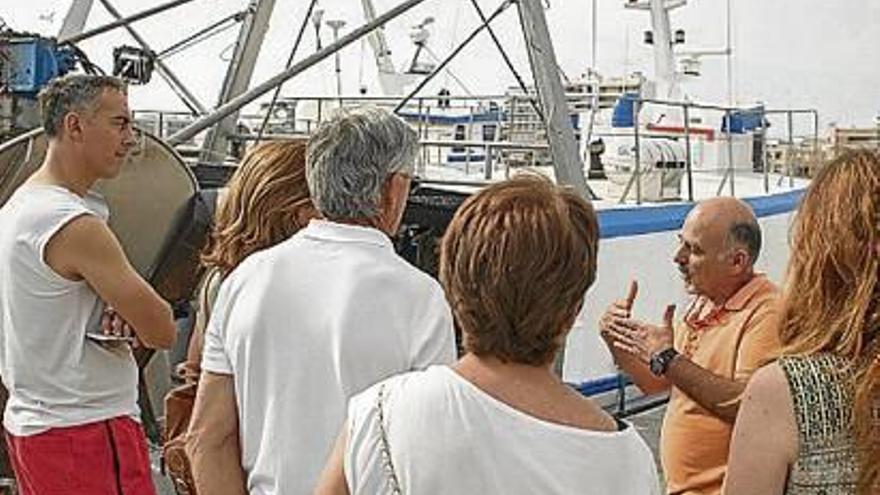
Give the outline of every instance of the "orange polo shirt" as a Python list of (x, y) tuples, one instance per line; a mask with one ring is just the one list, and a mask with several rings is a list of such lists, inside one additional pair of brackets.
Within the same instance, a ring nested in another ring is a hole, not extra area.
[[(719, 308), (704, 297), (699, 297), (690, 305), (683, 320), (675, 327), (675, 348), (698, 365), (724, 378), (747, 380), (754, 371), (774, 355), (780, 346), (778, 335), (778, 288), (763, 275), (758, 274)], [(661, 455), (669, 494), (716, 495), (720, 493), (727, 464), (732, 427), (695, 402), (673, 386), (663, 425), (661, 436)]]

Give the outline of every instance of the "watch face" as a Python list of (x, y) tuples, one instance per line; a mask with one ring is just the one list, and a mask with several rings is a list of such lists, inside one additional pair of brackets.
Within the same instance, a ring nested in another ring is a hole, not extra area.
[(649, 367), (652, 374), (659, 376), (663, 374), (664, 368), (662, 361), (659, 356), (660, 355), (654, 354), (656, 355), (651, 356)]
[(670, 363), (678, 354), (673, 348), (669, 348), (651, 356), (649, 367), (650, 371), (656, 376), (660, 376), (664, 375)]

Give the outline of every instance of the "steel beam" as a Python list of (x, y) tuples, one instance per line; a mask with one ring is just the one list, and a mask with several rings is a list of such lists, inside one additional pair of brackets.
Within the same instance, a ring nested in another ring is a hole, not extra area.
[(93, 0), (74, 0), (69, 8), (62, 25), (57, 36), (58, 40), (72, 37), (81, 34), (84, 30), (87, 19), (92, 7)]
[(585, 198), (592, 199), (596, 197), (587, 185), (584, 173), (584, 166), (579, 156), (577, 144), (572, 127), (568, 105), (565, 98), (565, 92), (559, 77), (558, 66), (546, 21), (541, 0), (521, 0), (517, 3), (529, 58), (536, 87), (543, 111), (543, 117), (557, 182), (571, 187)]
[(338, 51), (423, 2), (425, 0), (407, 0), (377, 18), (342, 37), (339, 41), (332, 44), (307, 57), (294, 65), (217, 108), (210, 114), (192, 123), (169, 138), (167, 142), (173, 146), (185, 142), (204, 130), (220, 121), (232, 113), (270, 91), (279, 85), (313, 66)]
[[(218, 98), (218, 106), (240, 95), (246, 91), (251, 81), (258, 56), (260, 52), (276, 0), (254, 0), (250, 6), (240, 28), (238, 39)], [(233, 112), (222, 120), (218, 125), (213, 128), (206, 138), (203, 146), (202, 157), (203, 161), (212, 161), (214, 157), (225, 157), (228, 147), (229, 137), (236, 133), (236, 126), (238, 118), (238, 112)]]
[[(125, 18), (117, 17), (116, 21), (107, 24), (85, 32), (65, 37), (67, 30), (63, 29), (59, 36), (58, 44), (76, 43), (122, 26), (126, 26), (134, 22), (193, 1), (194, 0), (173, 0), (173, 1), (154, 7)], [(84, 8), (90, 9), (92, 3), (87, 1), (87, 5), (72, 5), (71, 12), (75, 9)], [(71, 19), (71, 24), (70, 30), (75, 31), (74, 27), (79, 20)], [(68, 14), (76, 16), (82, 15), (79, 10)], [(68, 20), (66, 17), (65, 22), (66, 25)]]

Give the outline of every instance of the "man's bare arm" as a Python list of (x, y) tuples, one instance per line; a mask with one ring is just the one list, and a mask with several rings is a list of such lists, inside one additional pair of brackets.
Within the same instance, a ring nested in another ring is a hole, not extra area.
[(718, 376), (711, 372), (695, 364), (685, 357), (680, 355), (669, 364), (665, 376), (672, 384), (700, 405), (725, 422), (731, 424), (735, 422), (743, 394), (746, 387), (746, 383)]
[(187, 437), (186, 451), (191, 463), (194, 479), (198, 493), (217, 495), (247, 495), (246, 478), (241, 463), (241, 455), (239, 439), (238, 415), (235, 401), (233, 376), (212, 373), (204, 371), (200, 380), (191, 421)]
[(128, 261), (117, 239), (103, 220), (90, 215), (83, 215), (69, 222), (50, 239), (45, 248), (45, 262), (61, 276), (74, 280), (85, 280), (105, 303), (113, 308), (134, 330), (138, 338), (145, 346), (155, 348), (169, 348), (174, 343), (176, 331), (170, 307), (134, 269)]

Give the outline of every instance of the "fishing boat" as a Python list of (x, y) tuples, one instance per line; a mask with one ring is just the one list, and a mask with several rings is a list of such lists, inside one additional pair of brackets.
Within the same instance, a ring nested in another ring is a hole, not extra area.
[[(369, 104), (389, 107), (419, 131), (423, 147), (416, 167), (420, 186), (412, 192), (398, 243), (401, 252), (426, 271), (435, 272), (434, 248), (455, 210), (468, 195), (488, 183), (527, 171), (542, 173), (590, 198), (598, 212), (601, 231), (598, 278), (556, 364), (562, 377), (586, 395), (596, 396), (621, 416), (662, 404), (664, 397), (639, 397), (618, 371), (597, 331), (597, 321), (607, 304), (621, 297), (631, 279), (641, 286), (636, 314), (657, 320), (668, 303), (684, 304), (687, 299), (670, 259), (682, 221), (696, 201), (720, 195), (736, 195), (750, 204), (758, 217), (766, 241), (757, 267), (778, 282), (788, 258), (787, 229), (809, 179), (796, 172), (814, 170), (819, 151), (818, 115), (814, 110), (699, 102), (682, 88), (682, 77), (696, 71), (693, 53), (673, 51), (685, 36), (671, 27), (670, 12), (686, 6), (687, 0), (625, 0), (622, 7), (646, 13), (651, 21), (656, 75), (651, 81), (639, 73), (604, 78), (589, 70), (583, 79), (562, 82), (541, 0), (501, 1), (493, 13), (479, 12), (482, 21), (472, 34), (445, 58), (424, 62), (418, 55), (428, 53), (427, 19), (414, 28), (414, 55), (405, 70), (397, 70), (384, 35), (395, 19), (424, 0), (404, 0), (379, 15), (369, 0), (360, 1), (366, 23), (340, 36), (341, 24), (330, 24), (334, 40), (296, 62), (292, 52), (284, 70), (253, 85), (254, 67), (275, 5), (273, 0), (255, 0), (229, 20), (241, 26), (215, 109), (205, 109), (138, 33), (133, 24), (195, 0), (174, 0), (125, 18), (111, 7), (112, 23), (85, 30), (91, 0), (75, 0), (56, 39), (7, 30), (0, 34), (0, 82), (9, 89), (0, 97), (0, 135), (10, 138), (0, 145), (0, 205), (40, 163), (47, 145), (36, 120), (35, 95), (50, 79), (73, 69), (95, 70), (75, 44), (112, 29), (128, 29), (140, 46), (117, 52), (114, 74), (145, 84), (154, 72), (168, 81), (190, 112), (134, 111), (142, 133), (137, 146), (119, 178), (97, 185), (113, 213), (110, 223), (134, 265), (183, 315), (198, 281), (197, 255), (210, 225), (210, 207), (203, 192), (222, 186), (244, 148), (256, 140), (306, 135), (336, 108)], [(476, 35), (486, 30), (497, 44), (491, 23), (508, 8), (517, 9), (534, 80), (490, 95), (428, 94), (421, 92)], [(340, 64), (336, 57), (337, 95), (312, 96), (304, 91), (280, 94), (282, 83), (337, 55), (340, 49), (365, 39), (374, 54), (382, 94), (341, 95)], [(171, 385), (170, 369), (183, 355), (180, 350), (137, 356), (146, 371), (141, 398), (148, 432), (157, 440), (162, 398)], [(813, 135), (798, 138), (792, 131), (769, 147), (767, 121), (775, 115), (789, 120), (805, 116), (815, 122)], [(296, 47), (308, 26), (323, 25), (313, 1), (298, 31)], [(265, 97), (256, 116), (242, 113), (245, 106)], [(772, 161), (774, 149), (801, 148)], [(729, 40), (721, 55), (732, 51)]]

